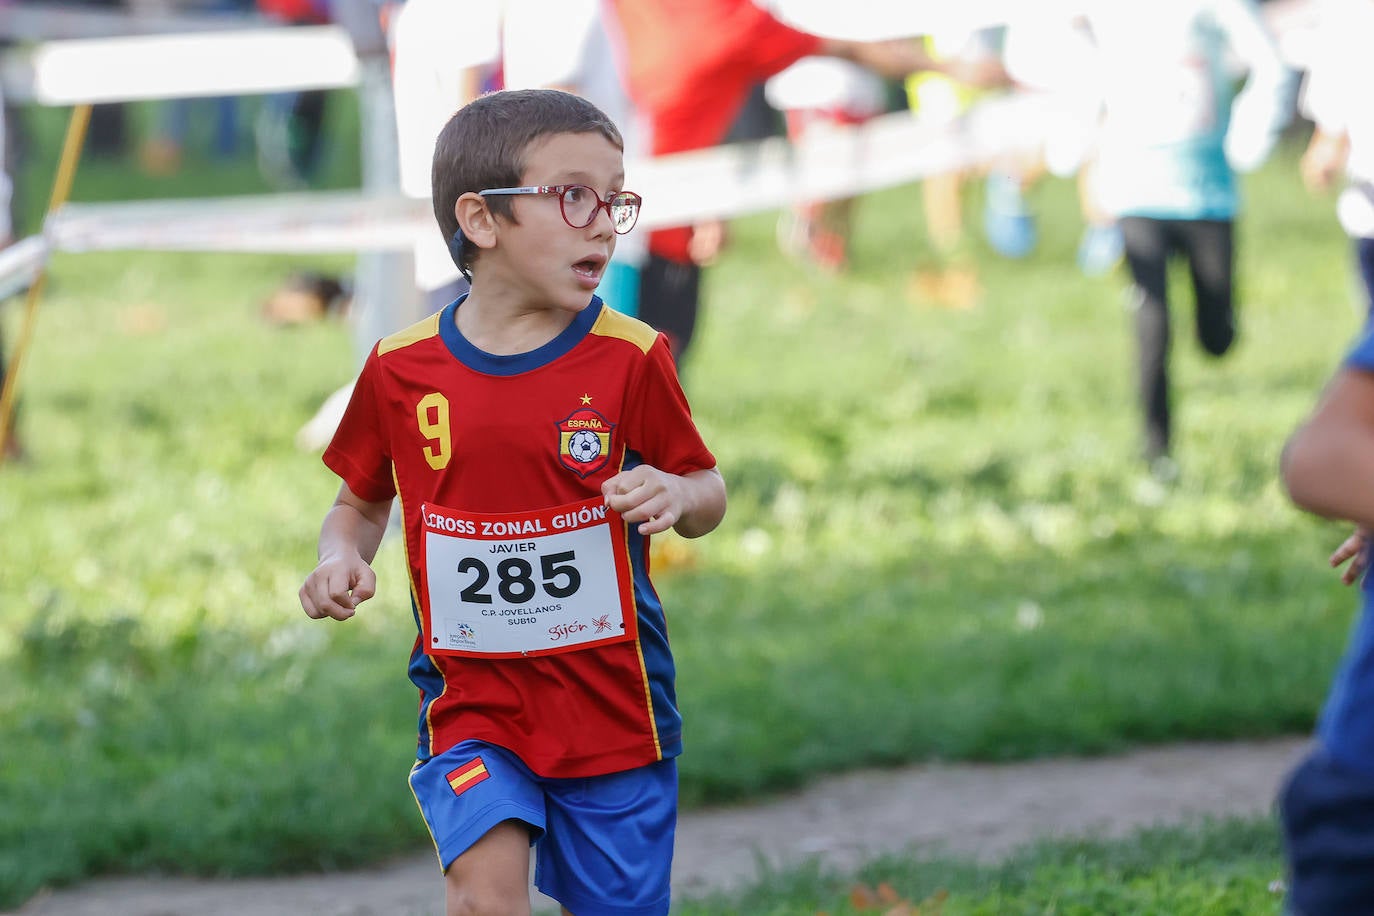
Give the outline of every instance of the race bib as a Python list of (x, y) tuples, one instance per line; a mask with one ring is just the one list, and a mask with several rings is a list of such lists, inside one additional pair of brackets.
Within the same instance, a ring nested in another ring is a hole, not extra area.
[(636, 635), (635, 605), (623, 521), (598, 498), (583, 502), (528, 512), (505, 514), (469, 513), (428, 504), (422, 505), (423, 555), (426, 594), (422, 610), (423, 636), (428, 654), (497, 658), (553, 654), (631, 639)]

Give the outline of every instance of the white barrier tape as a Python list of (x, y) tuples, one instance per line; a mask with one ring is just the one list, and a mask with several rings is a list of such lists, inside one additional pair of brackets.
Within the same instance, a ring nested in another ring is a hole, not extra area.
[(682, 224), (704, 217), (727, 217), (773, 209), (798, 200), (846, 197), (1008, 157), (1036, 154), (1044, 142), (1057, 110), (1050, 98), (1026, 92), (979, 102), (960, 120), (931, 125), (905, 112), (890, 113), (859, 126), (814, 131), (796, 145), (779, 138), (748, 144), (734, 144), (627, 165), (627, 173), (647, 201), (640, 223), (651, 228)]
[[(731, 217), (773, 209), (797, 200), (851, 196), (935, 174), (1038, 151), (1055, 122), (1048, 98), (1026, 93), (982, 102), (958, 122), (931, 127), (904, 112), (885, 115), (861, 126), (814, 133), (797, 146), (780, 139), (718, 147), (628, 164), (627, 172), (647, 202), (636, 231), (688, 223), (704, 217)], [(411, 248), (417, 238), (436, 231), (429, 201), (344, 191), (268, 195), (210, 199), (68, 204), (51, 216), (45, 229), (57, 250), (156, 250), (312, 253)]]
[(359, 81), (359, 64), (348, 32), (339, 26), (273, 27), (187, 35), (163, 35), (45, 42), (28, 51), (6, 53), (4, 60), (3, 81), (6, 93), (18, 100), (53, 106), (122, 101), (270, 93), (302, 89), (354, 87)]
[(41, 236), (32, 236), (24, 239), (0, 251), (0, 302), (25, 289), (35, 281), (50, 253), (50, 246), (48, 240)]
[(348, 191), (242, 196), (222, 198), (79, 204), (68, 204), (49, 217), (45, 229), (55, 249), (64, 251), (135, 250), (300, 253), (323, 253), (412, 248), (427, 218), (430, 231), (437, 232), (428, 202), (396, 196), (378, 196)]

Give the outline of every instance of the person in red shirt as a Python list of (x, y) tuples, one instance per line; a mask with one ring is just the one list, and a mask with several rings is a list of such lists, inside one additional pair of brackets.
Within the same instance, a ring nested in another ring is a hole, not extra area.
[(399, 497), (411, 594), (419, 631), (409, 666), (421, 699), (417, 761), (409, 779), (447, 875), (448, 912), (528, 913), (529, 845), (536, 844), (538, 888), (574, 913), (666, 914), (677, 798), (676, 764), (683, 743), (664, 610), (648, 575), (649, 538), (670, 528), (688, 538), (716, 528), (727, 506), (723, 480), (691, 417), (664, 335), (608, 307), (594, 294), (620, 235), (634, 227), (641, 199), (623, 187), (623, 142), (616, 126), (589, 101), (562, 91), (538, 89), (491, 92), (462, 107), (439, 133), (434, 154), (433, 202), (437, 220), (472, 290), (428, 319), (379, 341), (368, 357), (324, 461), (344, 482), (320, 530), (319, 561), (299, 592), (307, 616), (345, 620), (376, 590), (372, 561)]
[[(919, 40), (853, 41), (821, 37), (788, 26), (750, 0), (608, 0), (620, 37), (621, 68), (631, 97), (647, 119), (652, 155), (666, 155), (709, 147), (721, 143), (754, 86), (802, 58), (815, 55), (838, 57), (865, 66), (886, 77), (899, 78), (924, 70), (939, 70), (966, 81), (981, 82), (992, 76), (965, 62), (937, 62), (930, 57)], [(719, 224), (697, 230), (689, 226), (664, 228), (650, 234), (650, 257), (641, 274), (640, 317), (668, 335), (680, 361), (693, 336), (699, 306), (700, 266), (715, 257), (721, 237)]]

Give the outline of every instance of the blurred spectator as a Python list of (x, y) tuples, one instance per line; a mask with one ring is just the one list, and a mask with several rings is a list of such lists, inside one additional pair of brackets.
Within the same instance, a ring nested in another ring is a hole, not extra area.
[[(269, 182), (282, 189), (298, 189), (307, 186), (317, 173), (324, 147), (323, 131), (328, 91), (318, 89), (272, 94), (264, 99), (255, 124), (255, 139), (260, 169)], [(263, 318), (273, 324), (292, 325), (343, 312), (350, 304), (351, 293), (347, 284), (340, 278), (304, 269), (291, 273), (262, 305)], [(332, 18), (332, 0), (255, 0), (259, 13), (288, 26), (328, 24)]]
[(1077, 251), (1077, 262), (1080, 269), (1086, 276), (1104, 276), (1121, 262), (1125, 253), (1125, 243), (1121, 228), (1111, 213), (1104, 209), (1097, 197), (1096, 172), (1096, 161), (1088, 158), (1083, 164), (1078, 174), (1078, 191), (1080, 210), (1085, 225)]
[[(1235, 171), (1248, 171), (1263, 163), (1292, 114), (1295, 79), (1283, 62), (1253, 0), (1165, 0), (1149, 5), (1105, 3), (1092, 6), (1086, 22), (1097, 48), (1096, 71), (1079, 77), (1102, 89), (1102, 119), (1095, 159), (1096, 196), (1105, 210), (1118, 217), (1135, 294), (1134, 311), (1140, 399), (1144, 416), (1144, 457), (1155, 476), (1168, 481), (1178, 474), (1171, 455), (1172, 431), (1168, 361), (1171, 338), (1167, 270), (1170, 259), (1179, 253), (1188, 261), (1195, 299), (1195, 327), (1205, 352), (1218, 357), (1229, 351), (1237, 335), (1234, 305), (1234, 223), (1240, 206)], [(1244, 90), (1234, 94), (1233, 59), (1245, 70)]]
[[(203, 110), (213, 118), (210, 152), (213, 157), (221, 160), (233, 158), (239, 150), (239, 100), (231, 96), (205, 99), (174, 98), (164, 101), (159, 107), (159, 117), (154, 134), (143, 142), (140, 151), (140, 160), (145, 171), (155, 175), (174, 174), (179, 169), (193, 130), (193, 115)], [(204, 0), (198, 3), (184, 0), (181, 5), (184, 10), (231, 17), (252, 12), (256, 5), (254, 0)]]
[[(1066, 20), (1032, 9), (1016, 14), (1004, 29), (1003, 60), (1019, 92), (1036, 94), (1042, 100), (1046, 142), (1038, 161), (1020, 163), (1018, 172), (1022, 186), (1047, 172), (1065, 178), (1076, 175), (1080, 212), (1085, 226), (1076, 257), (1080, 268), (1088, 276), (1104, 275), (1122, 261), (1124, 246), (1115, 216), (1104, 209), (1097, 196), (1095, 148), (1101, 110), (1100, 88), (1090, 77), (1097, 72), (1098, 51), (1085, 18)], [(989, 186), (988, 217), (995, 206), (994, 187)], [(990, 237), (993, 222), (989, 217)]]
[[(917, 298), (958, 309), (974, 306), (980, 292), (964, 222), (964, 193), (973, 169), (929, 175), (922, 182), (924, 216), (936, 263), (935, 271), (918, 271), (913, 281)], [(1020, 171), (1000, 164), (989, 173), (985, 198), (985, 228), (990, 244), (1005, 257), (1025, 257), (1036, 245), (1035, 221), (1024, 205)], [(906, 78), (908, 107), (921, 121), (952, 129), (978, 99), (982, 91), (937, 72), (922, 72)], [(1000, 66), (1001, 29), (945, 29), (925, 37), (926, 49), (935, 60), (983, 61)]]
[(1343, 176), (1346, 182), (1337, 202), (1338, 221), (1352, 241), (1363, 290), (1367, 321), (1374, 320), (1374, 110), (1367, 95), (1374, 82), (1374, 59), (1369, 56), (1369, 43), (1374, 34), (1374, 0), (1322, 0), (1318, 8), (1317, 36), (1303, 94), (1303, 109), (1316, 126), (1301, 162), (1301, 176), (1313, 192), (1327, 191)]
[[(785, 115), (787, 137), (794, 142), (804, 141), (807, 137), (832, 128), (863, 124), (887, 109), (886, 83), (873, 71), (849, 61), (830, 57), (807, 56), (767, 79), (765, 91), (768, 102)], [(838, 271), (847, 267), (855, 201), (853, 197), (821, 201), (799, 201), (785, 211), (779, 218), (779, 242), (783, 252), (797, 259), (807, 259), (825, 270)], [(832, 0), (773, 0), (769, 8), (783, 21), (795, 27), (817, 31), (816, 17), (833, 4)]]
[[(629, 97), (615, 63), (615, 46), (601, 12), (602, 0), (505, 0), (502, 48), (503, 81), (506, 88), (557, 88), (583, 96), (607, 114), (618, 127), (625, 142), (624, 157), (627, 171), (624, 187), (635, 190), (634, 165), (646, 156), (643, 125)], [(647, 232), (631, 232), (616, 238), (615, 250), (596, 293), (611, 307), (631, 316), (638, 314), (640, 271), (647, 256)]]
[[(888, 78), (901, 78), (919, 70), (938, 67), (915, 41), (862, 42), (825, 38), (789, 27), (749, 0), (611, 0), (621, 36), (624, 73), (631, 96), (650, 124), (651, 154), (657, 156), (705, 148), (721, 143), (749, 94), (757, 84), (806, 56), (835, 56), (865, 66)], [(650, 233), (649, 258), (641, 275), (640, 317), (669, 337), (679, 362), (688, 350), (698, 318), (701, 266), (716, 257), (721, 239), (720, 231), (694, 233), (692, 226), (679, 226)], [(974, 68), (949, 67), (962, 77), (983, 78)]]
[[(128, 129), (127, 106), (122, 102), (99, 103), (92, 106), (84, 147), (85, 151), (97, 157), (115, 158), (122, 157), (128, 150)], [(72, 0), (74, 5), (120, 10), (127, 10), (131, 4), (124, 0)]]
[[(323, 130), (328, 94), (323, 88), (274, 94), (267, 97), (259, 112), (255, 133), (260, 168), (266, 177), (280, 188), (295, 189), (307, 186), (317, 173), (324, 147)], [(271, 18), (289, 25), (319, 25), (331, 22), (331, 0), (256, 0), (259, 11)]]
[[(455, 111), (484, 92), (501, 86), (500, 5), (452, 0), (406, 0), (391, 18), (392, 80), (399, 149), (399, 183), (403, 195), (427, 201), (431, 200), (431, 170), (436, 137)], [(467, 291), (468, 285), (437, 229), (415, 247), (415, 282), (426, 299), (426, 313), (437, 311)]]

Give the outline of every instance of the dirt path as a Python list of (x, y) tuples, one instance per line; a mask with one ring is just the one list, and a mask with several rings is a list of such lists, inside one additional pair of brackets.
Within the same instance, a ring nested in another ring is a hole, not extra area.
[[(1012, 764), (935, 764), (888, 771), (868, 771), (827, 779), (797, 794), (746, 807), (693, 811), (681, 817), (673, 868), (676, 895), (735, 887), (757, 876), (760, 862), (779, 867), (817, 857), (834, 868), (851, 866), (878, 855), (917, 847), (992, 860), (1034, 839), (1052, 836), (1118, 836), (1147, 825), (1175, 823), (1207, 815), (1244, 815), (1268, 811), (1282, 777), (1306, 746), (1305, 738), (1262, 742), (1177, 745), (1108, 758), (1051, 760)], [(155, 879), (102, 880), (38, 897), (17, 912), (25, 916), (397, 916), (443, 913), (443, 886), (433, 855), (425, 853), (372, 870), (322, 876), (226, 881)], [(550, 900), (535, 893), (535, 913), (558, 912)]]

